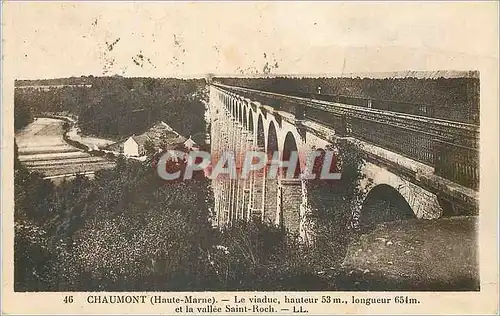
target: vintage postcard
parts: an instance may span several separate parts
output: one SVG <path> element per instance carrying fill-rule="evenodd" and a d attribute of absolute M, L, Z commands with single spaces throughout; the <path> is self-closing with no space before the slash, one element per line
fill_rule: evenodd
<path fill-rule="evenodd" d="M 1 144 L 2 256 L 2 312 L 7 315 L 114 314 L 191 315 L 498 314 L 498 52 L 498 2 L 298 2 L 151 2 L 3 1 L 2 6 L 2 132 Z"/>

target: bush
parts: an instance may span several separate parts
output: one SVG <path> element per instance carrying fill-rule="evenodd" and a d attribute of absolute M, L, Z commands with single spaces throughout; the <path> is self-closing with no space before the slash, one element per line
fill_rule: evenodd
<path fill-rule="evenodd" d="M 210 266 L 219 286 L 219 290 L 301 290 L 327 288 L 325 282 L 321 282 L 315 271 L 315 267 L 307 260 L 310 256 L 309 250 L 298 243 L 296 238 L 288 234 L 280 228 L 257 221 L 248 222 L 240 221 L 224 229 L 219 233 L 218 244 L 212 246 L 208 256 Z"/>

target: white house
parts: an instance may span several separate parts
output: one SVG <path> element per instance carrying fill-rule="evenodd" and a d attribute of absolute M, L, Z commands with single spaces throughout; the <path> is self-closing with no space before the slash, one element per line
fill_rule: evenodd
<path fill-rule="evenodd" d="M 191 149 L 199 148 L 196 141 L 190 137 L 187 140 L 168 125 L 162 121 L 149 128 L 145 133 L 137 136 L 135 135 L 130 136 L 123 144 L 123 152 L 126 156 L 137 157 L 146 155 L 145 145 L 148 141 L 153 148 L 159 152 L 170 147 L 175 148 L 176 146 L 183 145 L 188 148 Z"/>
<path fill-rule="evenodd" d="M 149 139 L 148 136 L 143 134 L 143 135 L 136 136 L 134 135 L 128 138 L 124 143 L 123 151 L 125 155 L 132 156 L 141 156 L 145 154 L 145 146 L 144 146 L 147 140 Z"/>

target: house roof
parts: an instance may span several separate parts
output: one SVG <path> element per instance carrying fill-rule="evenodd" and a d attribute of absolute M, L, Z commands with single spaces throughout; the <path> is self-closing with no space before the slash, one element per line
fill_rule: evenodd
<path fill-rule="evenodd" d="M 131 136 L 137 144 L 143 146 L 147 140 L 151 141 L 154 146 L 165 146 L 181 144 L 185 142 L 186 138 L 182 136 L 169 126 L 169 125 L 162 121 L 161 121 L 151 126 L 147 131 L 140 135 L 133 135 Z"/>
<path fill-rule="evenodd" d="M 184 144 L 187 148 L 190 148 L 197 147 L 197 144 L 193 141 L 191 137 L 185 141 Z"/>
<path fill-rule="evenodd" d="M 124 141 L 122 140 L 117 142 L 116 142 L 104 147 L 103 148 L 103 149 L 108 150 L 119 152 L 124 150 L 123 149 Z"/>
<path fill-rule="evenodd" d="M 160 123 L 157 123 L 150 128 L 145 132 L 153 141 L 159 139 L 166 139 L 175 138 L 179 136 L 179 134 L 169 126 L 169 125 L 162 121 L 158 122 Z"/>
<path fill-rule="evenodd" d="M 142 134 L 140 135 L 134 135 L 130 137 L 139 145 L 143 146 L 146 142 L 147 141 L 151 139 L 146 134 Z"/>
<path fill-rule="evenodd" d="M 118 151 L 123 151 L 123 145 L 125 141 L 131 138 L 140 146 L 144 146 L 147 141 L 152 141 L 153 146 L 157 147 L 170 148 L 176 148 L 180 146 L 184 146 L 189 147 L 185 143 L 188 139 L 184 137 L 178 133 L 167 124 L 161 121 L 152 126 L 145 132 L 139 135 L 132 135 L 119 142 L 110 145 L 105 148 L 108 149 Z"/>
<path fill-rule="evenodd" d="M 180 144 L 186 142 L 187 139 L 184 137 L 179 135 L 178 137 L 174 138 L 168 140 L 169 143 L 174 144 Z"/>

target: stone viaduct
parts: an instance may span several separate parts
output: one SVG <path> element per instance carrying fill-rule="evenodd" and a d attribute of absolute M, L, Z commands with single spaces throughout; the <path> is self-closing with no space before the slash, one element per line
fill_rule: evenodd
<path fill-rule="evenodd" d="M 289 96 L 211 82 L 210 87 L 211 144 L 213 157 L 227 150 L 239 153 L 251 150 L 270 152 L 279 151 L 285 157 L 286 153 L 295 150 L 306 152 L 336 147 L 336 143 L 341 139 L 356 145 L 364 160 L 362 172 L 365 176 L 359 184 L 363 197 L 351 206 L 352 220 L 377 218 L 376 202 L 385 200 L 395 204 L 398 210 L 397 219 L 409 216 L 430 219 L 451 215 L 478 213 L 478 195 L 479 173 L 478 145 L 479 131 L 478 126 L 457 122 L 375 109 L 367 107 Z M 303 236 L 307 235 L 307 215 L 309 195 L 305 179 L 280 177 L 267 180 L 264 169 L 245 179 L 234 180 L 224 179 L 213 180 L 215 202 L 214 215 L 214 224 L 218 226 L 229 225 L 236 220 L 258 218 L 286 228 Z M 299 164 L 303 169 L 304 159 L 301 155 Z"/>

